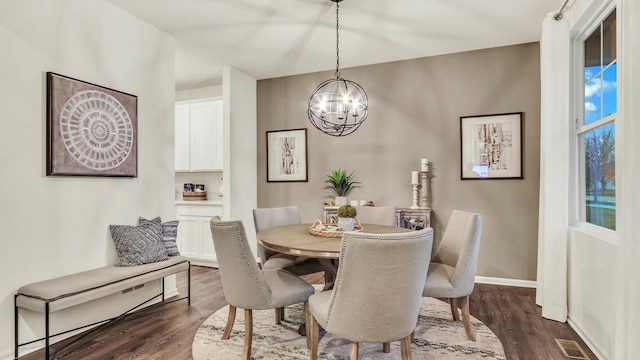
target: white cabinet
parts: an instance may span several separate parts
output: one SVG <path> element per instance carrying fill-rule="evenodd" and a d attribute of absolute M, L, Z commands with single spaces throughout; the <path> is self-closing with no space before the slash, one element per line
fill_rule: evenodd
<path fill-rule="evenodd" d="M 182 255 L 190 259 L 192 264 L 197 265 L 213 267 L 218 267 L 217 259 L 210 231 L 210 221 L 213 216 L 222 216 L 222 205 L 213 203 L 204 202 L 195 204 L 186 204 L 180 203 L 176 204 L 176 217 L 179 221 L 177 239 L 177 245 L 179 250 Z"/>
<path fill-rule="evenodd" d="M 221 99 L 203 99 L 176 103 L 175 110 L 175 171 L 219 171 L 223 169 L 223 103 Z"/>

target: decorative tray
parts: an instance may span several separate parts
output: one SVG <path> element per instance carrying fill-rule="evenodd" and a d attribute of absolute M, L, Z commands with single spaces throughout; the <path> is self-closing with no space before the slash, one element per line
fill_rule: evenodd
<path fill-rule="evenodd" d="M 319 220 L 316 220 L 309 229 L 309 233 L 316 236 L 325 237 L 333 237 L 340 238 L 344 232 L 341 227 L 334 223 L 323 223 Z M 356 217 L 356 223 L 353 231 L 359 232 L 363 232 L 363 228 Z"/>

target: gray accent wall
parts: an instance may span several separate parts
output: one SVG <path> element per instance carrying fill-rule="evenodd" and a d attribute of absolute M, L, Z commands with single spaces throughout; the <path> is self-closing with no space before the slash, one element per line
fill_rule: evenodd
<path fill-rule="evenodd" d="M 369 118 L 354 134 L 339 138 L 328 136 L 313 127 L 306 117 L 307 102 L 311 93 L 320 82 L 334 76 L 332 71 L 262 80 L 258 81 L 257 91 L 258 169 L 258 207 L 298 205 L 303 222 L 311 222 L 322 217 L 323 201 L 331 199 L 329 191 L 324 189 L 326 176 L 331 169 L 342 168 L 354 173 L 362 188 L 353 191 L 348 199 L 371 200 L 380 206 L 408 207 L 412 204 L 411 170 L 420 170 L 420 158 L 428 158 L 431 164 L 432 178 L 432 226 L 435 230 L 437 246 L 453 209 L 457 209 L 481 213 L 484 221 L 477 276 L 527 280 L 536 280 L 540 146 L 540 67 L 538 42 L 511 46 L 343 69 L 342 76 L 363 86 L 369 95 Z M 460 180 L 460 116 L 503 113 L 524 112 L 523 161 L 524 180 Z M 294 183 L 268 183 L 266 179 L 266 130 L 308 128 L 308 182 Z"/>

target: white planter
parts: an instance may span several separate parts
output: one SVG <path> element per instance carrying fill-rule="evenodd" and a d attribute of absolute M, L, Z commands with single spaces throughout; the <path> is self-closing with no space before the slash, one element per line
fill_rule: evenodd
<path fill-rule="evenodd" d="M 344 231 L 353 231 L 355 226 L 355 219 L 353 218 L 340 218 L 339 216 L 337 225 Z"/>
<path fill-rule="evenodd" d="M 347 197 L 343 196 L 336 196 L 335 199 L 335 206 L 338 206 L 347 205 L 348 202 Z"/>

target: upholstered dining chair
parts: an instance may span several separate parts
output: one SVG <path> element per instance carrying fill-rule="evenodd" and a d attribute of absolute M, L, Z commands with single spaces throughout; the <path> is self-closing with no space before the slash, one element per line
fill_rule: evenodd
<path fill-rule="evenodd" d="M 358 342 L 383 343 L 383 352 L 390 352 L 390 341 L 401 340 L 402 359 L 411 359 L 411 337 L 416 326 L 421 302 L 421 297 L 430 257 L 433 238 L 433 229 L 427 228 L 419 231 L 389 234 L 375 234 L 356 232 L 348 232 L 343 235 L 340 259 L 336 280 L 333 290 L 314 294 L 309 299 L 306 323 L 312 327 L 308 333 L 310 337 L 311 359 L 318 359 L 319 326 L 334 335 L 351 341 L 351 360 L 358 359 Z"/>
<path fill-rule="evenodd" d="M 453 317 L 456 322 L 460 320 L 458 309 L 459 304 L 462 311 L 462 319 L 468 339 L 473 341 L 477 340 L 471 328 L 469 306 L 469 296 L 474 288 L 482 226 L 482 218 L 480 214 L 462 211 L 454 210 L 447 225 L 441 241 L 431 261 L 423 292 L 423 297 L 447 298 L 450 304 Z"/>
<path fill-rule="evenodd" d="M 276 309 L 303 302 L 306 310 L 308 297 L 314 293 L 314 288 L 308 283 L 289 272 L 278 269 L 259 269 L 248 243 L 244 226 L 241 220 L 229 221 L 220 221 L 220 217 L 213 217 L 210 223 L 212 237 L 219 264 L 219 270 L 222 282 L 224 296 L 229 305 L 229 313 L 222 340 L 228 340 L 234 323 L 237 308 L 244 309 L 245 329 L 245 338 L 242 359 L 249 360 L 251 356 L 251 350 L 253 331 L 253 323 L 252 310 Z"/>
<path fill-rule="evenodd" d="M 394 206 L 356 206 L 357 213 L 356 217 L 361 224 L 372 224 L 392 226 L 396 226 L 396 212 Z"/>
<path fill-rule="evenodd" d="M 262 269 L 282 269 L 288 271 L 297 276 L 309 274 L 317 272 L 323 272 L 325 269 L 317 259 L 308 258 L 283 254 L 271 251 L 258 244 L 258 251 L 262 264 Z M 301 223 L 298 206 L 286 206 L 288 207 L 260 208 L 253 209 L 253 216 L 256 233 L 273 227 L 299 224 Z M 276 323 L 279 324 L 284 318 L 284 309 L 276 309 L 275 315 Z M 332 279 L 328 278 L 328 275 L 325 271 L 325 281 L 331 283 Z"/>

